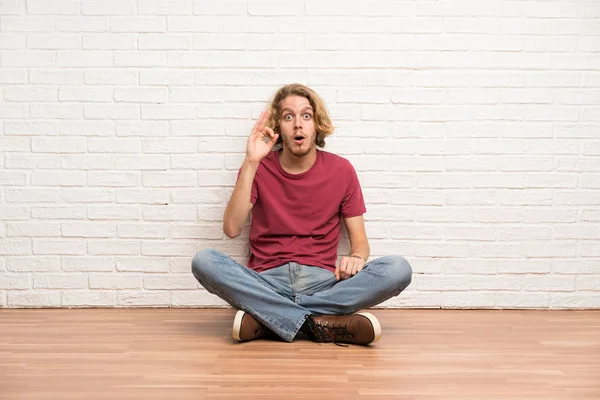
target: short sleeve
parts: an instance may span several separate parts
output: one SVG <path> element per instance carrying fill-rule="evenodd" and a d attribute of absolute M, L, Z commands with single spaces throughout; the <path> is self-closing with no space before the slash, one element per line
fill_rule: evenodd
<path fill-rule="evenodd" d="M 348 166 L 349 182 L 342 201 L 341 210 L 342 217 L 347 218 L 363 215 L 366 211 L 362 190 L 355 170 L 351 164 L 348 164 Z"/>
<path fill-rule="evenodd" d="M 257 200 L 258 200 L 258 192 L 257 188 L 256 179 L 254 179 L 252 185 L 250 201 L 253 205 L 255 205 Z M 241 172 L 241 166 L 237 173 L 236 184 Z"/>

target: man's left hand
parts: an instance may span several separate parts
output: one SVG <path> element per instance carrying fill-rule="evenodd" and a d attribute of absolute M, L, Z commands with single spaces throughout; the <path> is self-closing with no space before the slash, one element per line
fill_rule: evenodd
<path fill-rule="evenodd" d="M 337 281 L 347 279 L 353 276 L 362 270 L 366 262 L 360 258 L 349 256 L 344 256 L 338 264 L 334 273 Z"/>

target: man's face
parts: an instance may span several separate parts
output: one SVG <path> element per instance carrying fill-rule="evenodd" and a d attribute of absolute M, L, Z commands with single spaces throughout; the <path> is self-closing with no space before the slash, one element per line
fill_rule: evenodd
<path fill-rule="evenodd" d="M 316 143 L 316 132 L 314 122 L 314 111 L 307 98 L 299 96 L 293 95 L 287 97 L 281 101 L 280 105 L 281 109 L 281 114 L 279 122 L 280 128 L 280 133 L 284 148 L 287 148 L 294 156 L 303 156 L 309 153 Z"/>

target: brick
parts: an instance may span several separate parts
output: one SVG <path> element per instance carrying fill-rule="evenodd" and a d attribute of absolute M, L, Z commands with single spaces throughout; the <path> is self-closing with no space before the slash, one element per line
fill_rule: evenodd
<path fill-rule="evenodd" d="M 22 119 L 27 118 L 28 114 L 27 105 L 23 104 L 6 104 L 2 103 L 0 106 L 0 118 L 11 119 Z M 7 138 L 4 140 L 9 140 L 12 138 Z"/>
<path fill-rule="evenodd" d="M 123 120 L 140 119 L 140 108 L 136 105 L 112 104 L 84 104 L 83 114 L 86 119 L 106 119 Z"/>
<path fill-rule="evenodd" d="M 0 83 L 7 84 L 22 84 L 27 83 L 27 71 L 23 69 L 19 68 L 9 69 L 11 68 L 2 68 L 2 74 L 0 74 Z M 36 83 L 35 81 L 31 83 Z"/>
<path fill-rule="evenodd" d="M 83 186 L 85 182 L 85 173 L 78 171 L 62 171 L 58 172 L 50 171 L 33 171 L 31 174 L 31 184 L 39 186 Z"/>
<path fill-rule="evenodd" d="M 112 121 L 61 121 L 60 126 L 60 130 L 63 135 L 88 136 L 113 136 L 115 132 L 115 123 Z"/>
<path fill-rule="evenodd" d="M 67 33 L 54 33 L 50 34 L 46 33 L 47 34 L 36 34 L 28 35 L 27 40 L 27 47 L 33 49 L 69 50 L 78 50 L 82 48 L 81 39 L 79 35 Z"/>
<path fill-rule="evenodd" d="M 550 309 L 597 309 L 600 305 L 597 293 L 561 293 L 558 292 L 554 293 L 550 293 Z"/>
<path fill-rule="evenodd" d="M 165 67 L 167 64 L 167 54 L 163 52 L 149 51 L 128 51 L 114 50 L 114 65 L 118 67 Z"/>
<path fill-rule="evenodd" d="M 114 168 L 114 156 L 110 155 L 91 155 L 87 154 L 83 155 L 77 154 L 62 156 L 61 159 L 61 164 L 64 169 L 80 169 L 87 170 L 91 169 L 95 170 L 112 169 Z"/>
<path fill-rule="evenodd" d="M 127 272 L 161 273 L 167 273 L 169 266 L 168 259 L 157 258 L 153 257 L 118 257 L 117 262 L 117 270 Z"/>
<path fill-rule="evenodd" d="M 245 15 L 247 10 L 247 2 L 242 0 L 224 0 L 217 3 L 206 2 L 201 0 L 194 0 L 194 4 L 193 13 L 203 15 Z"/>
<path fill-rule="evenodd" d="M 126 69 L 112 68 L 110 69 L 86 69 L 84 72 L 84 80 L 86 84 L 97 85 L 134 85 L 138 83 L 138 71 L 134 71 Z"/>
<path fill-rule="evenodd" d="M 114 93 L 114 97 L 115 101 L 120 102 L 147 103 L 163 103 L 167 101 L 167 91 L 163 88 L 146 88 L 125 87 L 121 88 L 115 88 Z"/>
<path fill-rule="evenodd" d="M 7 261 L 7 270 L 13 272 L 58 272 L 61 268 L 61 262 L 59 257 L 10 257 Z"/>
<path fill-rule="evenodd" d="M 117 155 L 115 164 L 117 170 L 166 170 L 169 166 L 169 158 L 165 155 Z"/>
<path fill-rule="evenodd" d="M 145 223 L 127 224 L 123 223 L 118 225 L 118 231 L 117 236 L 121 238 L 147 238 L 164 239 L 169 237 L 169 227 L 167 224 Z"/>
<path fill-rule="evenodd" d="M 141 105 L 141 119 L 161 120 L 194 119 L 196 115 L 196 106 L 192 105 L 179 105 L 155 104 L 151 105 Z"/>
<path fill-rule="evenodd" d="M 190 256 L 196 253 L 198 244 L 197 242 L 186 242 L 182 241 L 172 242 L 160 241 L 162 242 L 141 242 L 141 254 L 145 256 Z"/>
<path fill-rule="evenodd" d="M 59 274 L 55 273 L 41 274 L 35 274 L 33 286 L 36 289 L 81 289 L 87 287 L 87 274 L 71 272 L 73 273 L 65 273 Z"/>
<path fill-rule="evenodd" d="M 85 32 L 108 32 L 109 28 L 109 19 L 106 17 L 99 17 L 77 16 L 75 17 L 55 17 L 55 28 L 57 31 L 82 33 Z"/>
<path fill-rule="evenodd" d="M 529 291 L 548 291 L 552 292 L 557 291 L 571 291 L 575 290 L 575 277 L 567 275 L 544 275 L 538 274 L 536 275 L 529 275 L 525 277 L 524 290 Z"/>
<path fill-rule="evenodd" d="M 62 307 L 83 307 L 114 306 L 116 299 L 116 295 L 114 291 L 84 290 L 66 290 L 62 292 Z"/>
<path fill-rule="evenodd" d="M 56 66 L 61 67 L 113 67 L 113 56 L 111 51 L 107 50 L 82 50 L 80 51 L 75 50 L 71 51 L 56 51 Z"/>
<path fill-rule="evenodd" d="M 124 189 L 117 189 L 117 203 L 128 204 L 160 204 L 165 205 L 169 203 L 169 194 L 168 189 L 157 189 L 153 188 L 149 189 Z"/>
<path fill-rule="evenodd" d="M 189 70 L 167 69 L 153 68 L 150 70 L 140 70 L 140 85 L 158 85 L 181 86 L 186 86 L 194 84 L 194 75 L 193 71 Z"/>
<path fill-rule="evenodd" d="M 166 3 L 159 0 L 147 0 L 138 5 L 138 14 L 143 15 L 147 14 L 152 15 L 185 15 L 192 14 L 193 4 L 193 0 L 177 0 Z"/>
<path fill-rule="evenodd" d="M 12 237 L 56 237 L 60 236 L 60 225 L 57 223 L 50 223 L 35 221 L 37 222 L 7 222 L 7 236 Z"/>
<path fill-rule="evenodd" d="M 138 186 L 139 180 L 139 174 L 132 172 L 115 172 L 107 171 L 103 172 L 99 171 L 89 171 L 87 174 L 87 184 L 91 187 L 97 186 L 102 187 L 129 187 Z"/>
<path fill-rule="evenodd" d="M 63 201 L 69 203 L 113 203 L 115 198 L 114 189 L 104 188 L 62 188 L 60 198 Z"/>
<path fill-rule="evenodd" d="M 34 87 L 7 86 L 4 91 L 4 99 L 13 102 L 42 102 L 46 101 L 51 102 L 57 100 L 57 96 L 58 90 L 54 88 Z"/>
<path fill-rule="evenodd" d="M 222 239 L 224 236 L 222 228 L 222 224 L 213 224 L 191 225 L 187 225 L 171 224 L 169 229 L 171 238 L 182 239 Z"/>
<path fill-rule="evenodd" d="M 166 18 L 157 16 L 137 16 L 133 17 L 119 16 L 112 16 L 110 19 L 111 32 L 136 32 L 140 33 L 153 32 L 166 32 Z"/>
<path fill-rule="evenodd" d="M 502 308 L 522 308 L 545 309 L 549 307 L 549 293 L 515 292 L 499 292 L 495 294 L 496 306 Z"/>
<path fill-rule="evenodd" d="M 23 1 L 17 0 L 4 0 L 0 5 L 0 15 L 23 15 L 26 13 L 26 9 L 25 5 L 26 5 Z"/>
<path fill-rule="evenodd" d="M 171 189 L 171 203 L 198 204 L 200 203 L 205 204 L 223 204 L 225 201 L 225 195 L 222 189 L 202 188 L 198 188 L 190 189 L 185 188 L 181 189 Z"/>
<path fill-rule="evenodd" d="M 168 154 L 177 153 L 195 153 L 197 146 L 197 140 L 192 138 L 180 138 L 158 139 L 152 138 L 154 139 L 143 139 L 142 144 L 142 149 L 144 153 L 164 153 Z"/>
<path fill-rule="evenodd" d="M 62 257 L 62 270 L 66 272 L 108 272 L 115 271 L 115 263 L 114 257 L 100 257 L 96 256 L 92 257 L 83 256 L 79 257 L 77 256 L 73 257 L 69 256 L 67 257 Z"/>
<path fill-rule="evenodd" d="M 88 254 L 103 255 L 136 255 L 140 253 L 140 244 L 136 241 L 114 240 L 89 240 L 87 243 Z"/>
<path fill-rule="evenodd" d="M 432 275 L 425 274 L 427 275 L 419 275 L 417 283 L 417 287 L 419 291 L 424 290 L 446 290 L 450 291 L 463 290 L 469 290 L 469 278 L 466 276 L 452 275 L 454 276 Z"/>
<path fill-rule="evenodd" d="M 90 88 L 73 87 L 69 88 L 60 88 L 58 96 L 60 101 L 103 102 L 112 101 L 113 97 L 112 90 L 108 88 Z"/>
<path fill-rule="evenodd" d="M 51 104 L 31 104 L 31 115 L 33 118 L 56 119 L 76 119 L 81 118 L 83 114 L 83 110 L 81 105 L 77 105 Z"/>
<path fill-rule="evenodd" d="M 6 16 L 2 15 L 2 32 L 51 32 L 53 29 L 53 19 L 49 16 Z"/>
<path fill-rule="evenodd" d="M 196 221 L 196 207 L 193 205 L 182 206 L 178 205 L 165 205 L 163 206 L 144 206 L 143 215 L 144 220 L 151 221 Z"/>
<path fill-rule="evenodd" d="M 107 238 L 116 236 L 116 223 L 88 222 L 65 222 L 60 224 L 60 227 L 63 237 L 78 237 Z"/>
<path fill-rule="evenodd" d="M 85 0 L 82 4 L 81 11 L 82 15 L 105 15 L 109 16 L 122 15 L 133 15 L 136 10 L 136 5 L 134 1 L 130 0 Z"/>
<path fill-rule="evenodd" d="M 461 292 L 442 292 L 442 308 L 448 309 L 459 308 L 472 308 L 476 309 L 485 308 L 495 308 L 495 293 L 491 292 L 484 292 L 474 291 L 468 292 L 465 291 Z"/>
<path fill-rule="evenodd" d="M 44 239 L 33 239 L 33 255 L 82 255 L 86 253 L 86 247 L 85 242 L 77 240 Z"/>
<path fill-rule="evenodd" d="M 21 273 L 2 273 L 0 276 L 0 289 L 7 289 L 11 290 L 16 289 L 20 290 L 24 289 L 28 289 L 31 287 L 29 274 Z"/>
<path fill-rule="evenodd" d="M 0 256 L 31 255 L 31 243 L 29 239 L 17 238 L 19 239 L 0 239 Z"/>
<path fill-rule="evenodd" d="M 117 136 L 135 136 L 158 137 L 164 137 L 169 135 L 169 123 L 165 121 L 119 121 L 116 125 L 116 132 Z"/>
<path fill-rule="evenodd" d="M 21 186 L 25 185 L 27 180 L 27 176 L 25 172 L 4 171 L 0 171 L 0 184 L 4 186 Z"/>
<path fill-rule="evenodd" d="M 131 50 L 135 48 L 135 39 L 133 35 L 123 34 L 88 34 L 83 36 L 83 43 L 82 45 L 83 49 L 100 50 Z"/>
<path fill-rule="evenodd" d="M 171 169 L 190 169 L 203 171 L 204 170 L 222 170 L 224 163 L 224 158 L 222 155 L 200 154 L 189 155 L 185 154 L 186 155 L 171 155 Z M 240 168 L 241 162 L 236 162 L 236 168 Z"/>
<path fill-rule="evenodd" d="M 119 291 L 117 301 L 119 306 L 128 307 L 169 307 L 171 302 L 170 299 L 170 292 L 166 291 L 142 291 L 144 292 L 136 291 Z"/>
<path fill-rule="evenodd" d="M 61 306 L 61 294 L 57 291 L 42 291 L 37 290 L 33 291 L 10 291 L 8 294 L 8 299 L 7 303 L 9 307 L 22 308 L 57 308 Z"/>
<path fill-rule="evenodd" d="M 89 138 L 87 141 L 87 149 L 89 152 L 104 153 L 139 153 L 141 149 L 141 143 L 140 139 L 136 138 L 113 137 L 111 138 Z"/>
<path fill-rule="evenodd" d="M 87 208 L 87 218 L 94 220 L 138 220 L 141 218 L 142 214 L 141 208 L 137 206 L 111 205 L 89 205 Z"/>
<path fill-rule="evenodd" d="M 5 124 L 5 133 L 8 135 L 54 135 L 58 133 L 58 125 L 56 122 L 40 121 L 7 121 Z"/>
<path fill-rule="evenodd" d="M 150 275 L 148 274 L 144 276 L 144 288 L 152 290 L 153 289 L 194 289 L 198 288 L 199 284 L 191 274 L 154 274 Z"/>
<path fill-rule="evenodd" d="M 89 274 L 89 285 L 90 289 L 141 289 L 142 285 L 142 274 L 113 273 L 92 273 Z"/>

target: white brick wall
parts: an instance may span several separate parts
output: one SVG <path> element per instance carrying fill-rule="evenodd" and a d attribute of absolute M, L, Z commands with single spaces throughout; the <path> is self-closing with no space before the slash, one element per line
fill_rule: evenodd
<path fill-rule="evenodd" d="M 408 1 L 101 0 L 0 0 L 0 307 L 42 307 L 221 306 L 225 303 L 202 289 L 189 272 L 193 253 L 210 245 L 241 261 L 245 259 L 247 232 L 239 239 L 228 241 L 220 230 L 220 220 L 245 149 L 245 138 L 269 98 L 280 85 L 294 81 L 310 85 L 325 97 L 337 129 L 325 148 L 350 159 L 357 168 L 368 206 L 366 221 L 374 257 L 400 253 L 414 266 L 414 281 L 404 294 L 382 306 L 465 308 L 600 308 L 600 6 L 596 0 L 552 1 L 472 0 Z"/>

